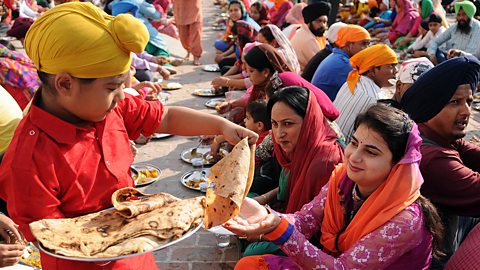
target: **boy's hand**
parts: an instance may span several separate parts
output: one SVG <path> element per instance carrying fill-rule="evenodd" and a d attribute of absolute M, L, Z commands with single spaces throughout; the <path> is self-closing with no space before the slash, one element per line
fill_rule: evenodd
<path fill-rule="evenodd" d="M 228 121 L 223 122 L 225 123 L 222 129 L 222 133 L 224 136 L 225 140 L 229 142 L 230 144 L 235 145 L 244 138 L 248 137 L 249 144 L 254 144 L 257 140 L 259 135 L 252 131 L 240 126 Z"/>

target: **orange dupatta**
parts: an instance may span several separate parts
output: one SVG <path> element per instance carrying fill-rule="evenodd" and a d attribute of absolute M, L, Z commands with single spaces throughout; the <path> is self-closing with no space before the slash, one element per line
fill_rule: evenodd
<path fill-rule="evenodd" d="M 343 180 L 351 181 L 346 174 L 346 164 L 339 164 L 332 173 L 329 183 L 329 188 L 324 213 L 324 219 L 321 228 L 321 244 L 332 253 L 345 252 L 363 237 L 384 224 L 417 200 L 420 195 L 420 187 L 423 182 L 423 178 L 420 172 L 419 165 L 421 157 L 420 150 L 421 140 L 416 124 L 414 124 L 408 140 L 406 153 L 403 157 L 401 161 L 394 166 L 386 180 L 368 197 L 343 233 L 340 235 L 338 243 L 339 250 L 335 250 L 335 240 L 338 233 L 345 225 L 343 208 L 340 204 L 341 198 L 339 185 Z"/>

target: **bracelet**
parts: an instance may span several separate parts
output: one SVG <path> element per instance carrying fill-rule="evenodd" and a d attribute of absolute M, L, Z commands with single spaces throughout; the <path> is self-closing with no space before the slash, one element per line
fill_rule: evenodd
<path fill-rule="evenodd" d="M 230 79 L 228 78 L 227 77 L 226 86 L 229 87 L 229 83 Z"/>

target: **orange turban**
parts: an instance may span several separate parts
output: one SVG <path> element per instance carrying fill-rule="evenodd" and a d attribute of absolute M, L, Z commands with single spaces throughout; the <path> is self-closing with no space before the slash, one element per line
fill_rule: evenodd
<path fill-rule="evenodd" d="M 359 52 L 350 58 L 350 64 L 354 69 L 348 74 L 347 81 L 348 86 L 352 94 L 353 94 L 360 76 L 362 74 L 369 70 L 372 67 L 377 67 L 379 66 L 398 63 L 397 57 L 395 53 L 391 48 L 384 44 L 378 44 L 367 48 Z"/>
<path fill-rule="evenodd" d="M 357 42 L 363 40 L 370 40 L 371 38 L 369 32 L 364 28 L 360 26 L 356 25 L 348 24 L 340 29 L 338 32 L 338 36 L 335 43 L 336 43 L 339 48 L 341 48 L 345 46 L 347 42 Z"/>

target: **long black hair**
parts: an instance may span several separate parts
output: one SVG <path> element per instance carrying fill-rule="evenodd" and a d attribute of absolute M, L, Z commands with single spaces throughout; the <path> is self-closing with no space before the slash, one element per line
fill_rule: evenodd
<path fill-rule="evenodd" d="M 271 120 L 271 114 L 273 106 L 278 102 L 283 102 L 293 109 L 295 112 L 303 118 L 305 117 L 307 109 L 309 97 L 309 90 L 303 87 L 297 86 L 289 86 L 280 89 L 273 94 L 270 98 L 268 102 L 267 107 L 268 116 Z"/>

